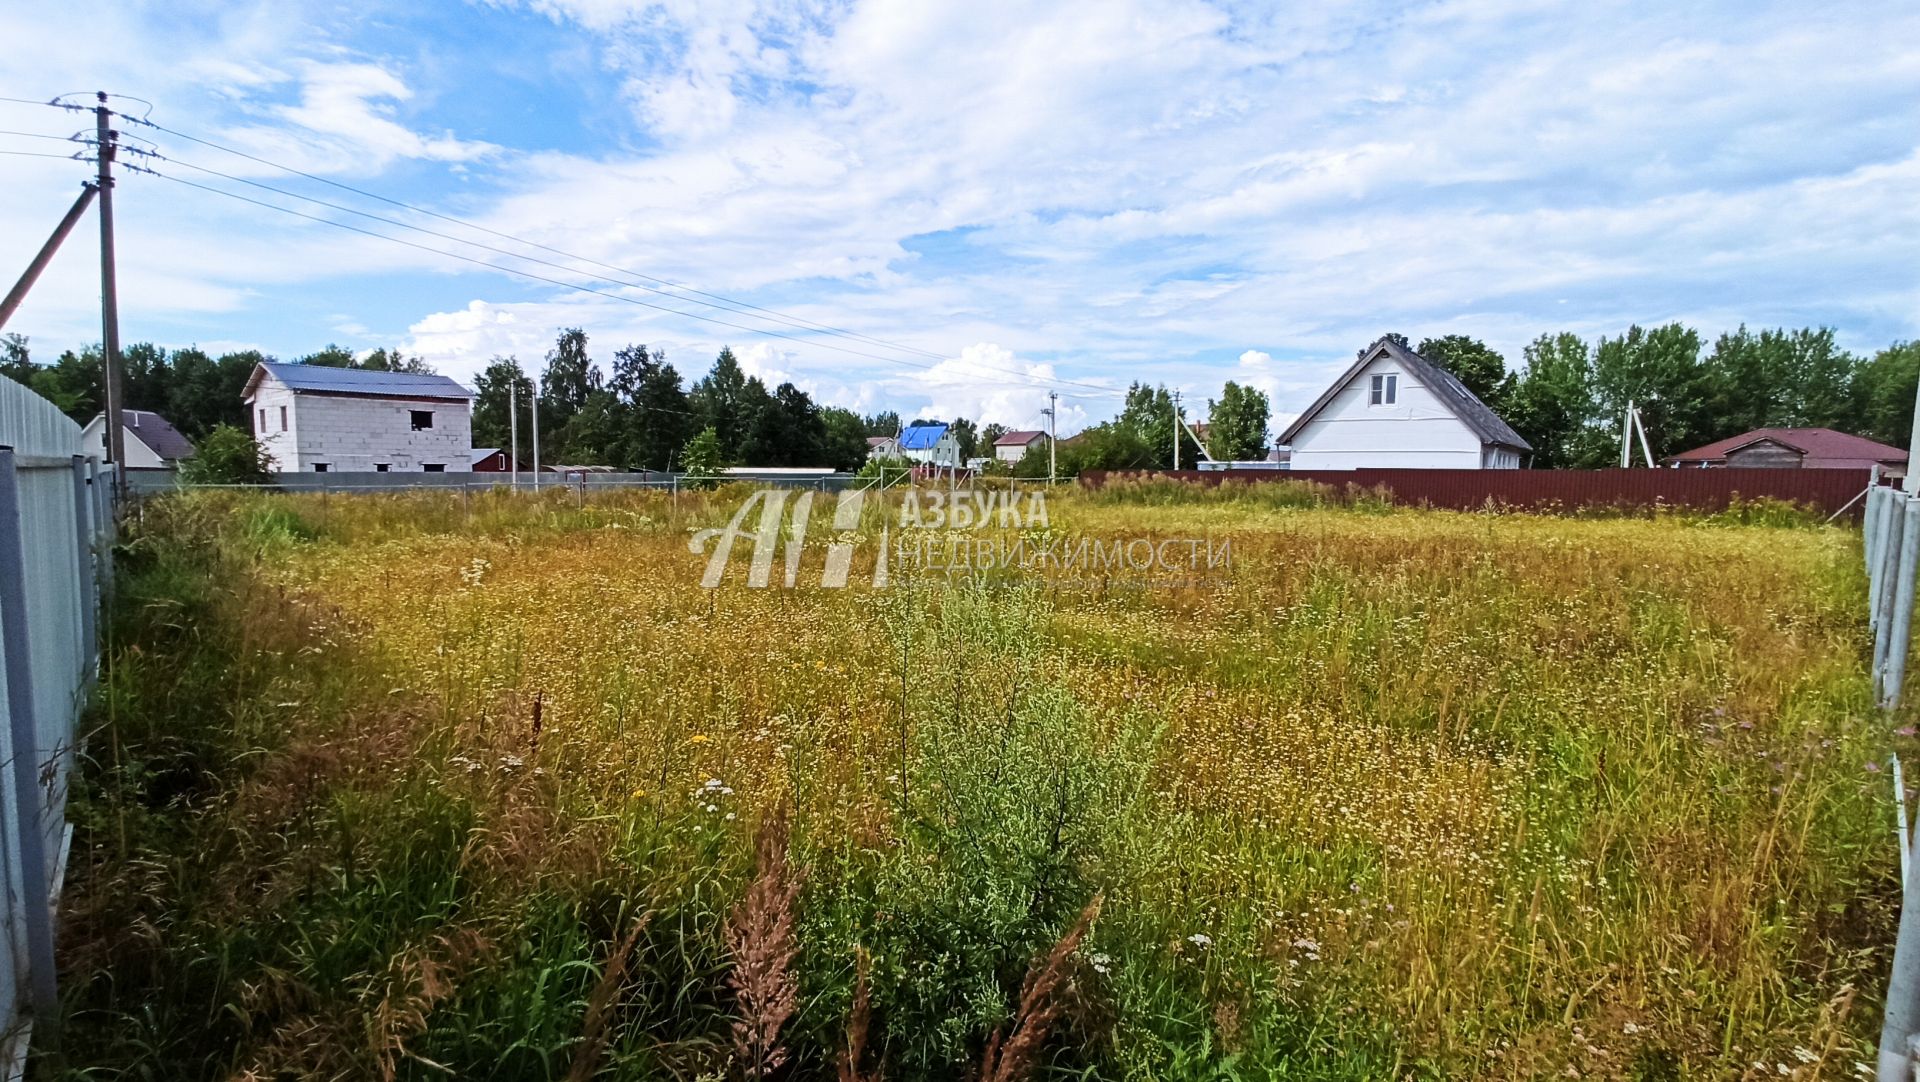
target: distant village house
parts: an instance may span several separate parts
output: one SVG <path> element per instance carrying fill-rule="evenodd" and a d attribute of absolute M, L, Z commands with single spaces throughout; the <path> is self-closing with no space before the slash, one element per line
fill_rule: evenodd
<path fill-rule="evenodd" d="M 1361 468 L 1516 469 L 1533 448 L 1455 376 L 1391 338 L 1382 338 L 1360 352 L 1356 361 L 1282 433 L 1279 444 L 1289 448 L 1291 470 L 1348 470 Z"/>
<path fill-rule="evenodd" d="M 303 364 L 265 363 L 257 364 L 243 392 L 256 438 L 281 472 L 469 472 L 472 467 L 471 428 L 472 393 L 452 379 L 439 375 L 340 368 Z"/>
<path fill-rule="evenodd" d="M 1033 446 L 1044 446 L 1047 437 L 1045 431 L 1035 430 L 1019 430 L 1005 433 L 995 440 L 993 448 L 994 456 L 1000 461 L 1006 463 L 1018 463 Z"/>
<path fill-rule="evenodd" d="M 172 469 L 195 453 L 194 445 L 163 417 L 150 411 L 122 410 L 125 465 L 127 469 Z M 91 457 L 104 462 L 108 456 L 107 439 L 108 433 L 104 412 L 95 416 L 83 429 L 82 440 Z"/>

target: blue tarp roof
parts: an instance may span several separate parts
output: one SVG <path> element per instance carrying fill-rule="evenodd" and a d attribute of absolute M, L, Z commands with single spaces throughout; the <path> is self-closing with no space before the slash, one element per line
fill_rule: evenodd
<path fill-rule="evenodd" d="M 931 450 L 950 427 L 945 423 L 911 426 L 905 429 L 899 437 L 899 447 L 904 450 Z"/>
<path fill-rule="evenodd" d="M 451 378 L 439 375 L 342 368 L 318 365 L 263 362 L 259 367 L 295 391 L 356 395 L 454 399 L 472 399 L 472 393 Z"/>

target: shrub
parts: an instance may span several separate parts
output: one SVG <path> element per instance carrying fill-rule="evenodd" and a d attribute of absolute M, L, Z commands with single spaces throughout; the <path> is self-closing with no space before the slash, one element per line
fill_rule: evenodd
<path fill-rule="evenodd" d="M 179 467 L 180 481 L 189 484 L 259 484 L 268 480 L 271 460 L 265 451 L 251 435 L 235 426 L 217 425 L 201 442 L 194 455 L 184 460 Z"/>

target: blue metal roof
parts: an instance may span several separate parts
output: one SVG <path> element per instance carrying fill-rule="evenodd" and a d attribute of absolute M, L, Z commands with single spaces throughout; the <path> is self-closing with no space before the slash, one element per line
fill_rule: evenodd
<path fill-rule="evenodd" d="M 319 365 L 263 362 L 258 367 L 296 392 L 419 398 L 468 399 L 475 397 L 465 387 L 448 377 L 441 375 L 342 368 Z"/>
<path fill-rule="evenodd" d="M 918 425 L 907 427 L 899 436 L 899 447 L 903 450 L 928 450 L 933 448 L 950 427 L 946 423 Z"/>

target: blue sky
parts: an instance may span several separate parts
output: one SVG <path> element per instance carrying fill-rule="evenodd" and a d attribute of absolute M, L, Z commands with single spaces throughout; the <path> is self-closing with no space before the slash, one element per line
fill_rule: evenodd
<path fill-rule="evenodd" d="M 516 265 L 615 294 L 594 296 L 499 273 L 136 174 L 120 185 L 123 338 L 297 355 L 324 344 L 401 347 L 464 379 L 497 353 L 537 360 L 562 326 L 584 326 L 602 363 L 628 341 L 659 345 L 690 379 L 727 343 L 767 379 L 792 379 L 830 403 L 1034 425 L 1049 385 L 1063 392 L 1063 427 L 1106 417 L 1129 380 L 1168 381 L 1198 403 L 1232 378 L 1269 391 L 1279 420 L 1305 404 L 1354 351 L 1382 333 L 1478 335 L 1517 363 L 1539 333 L 1617 334 L 1631 324 L 1683 319 L 1710 335 L 1737 325 L 1828 325 L 1863 353 L 1915 334 L 1920 315 L 1920 50 L 1920 10 L 1910 3 L 1550 4 L 1520 0 L 1262 5 L 1173 0 L 834 2 L 567 0 L 372 4 L 189 1 L 105 6 L 11 5 L 0 11 L 0 94 L 35 99 L 96 86 L 151 100 L 158 123 L 289 166 L 599 261 L 896 344 L 832 338 L 585 276 L 605 269 L 522 248 L 570 269 Z M 160 171 L 389 233 L 408 234 L 194 171 L 199 165 L 506 248 L 510 244 L 130 124 L 168 157 Z M 78 187 L 81 163 L 0 155 L 0 259 L 22 266 Z M 11 324 L 45 354 L 98 338 L 91 243 L 75 242 Z M 66 135 L 85 119 L 33 105 L 0 104 L 0 129 Z M 643 307 L 643 302 L 782 331 L 798 342 Z M 501 263 L 501 255 L 414 234 L 411 240 Z M 8 134 L 0 150 L 48 150 L 60 144 Z"/>

